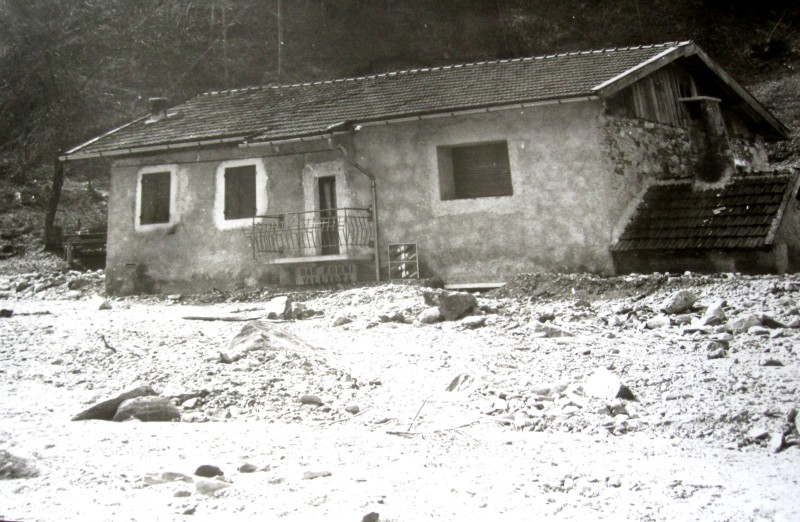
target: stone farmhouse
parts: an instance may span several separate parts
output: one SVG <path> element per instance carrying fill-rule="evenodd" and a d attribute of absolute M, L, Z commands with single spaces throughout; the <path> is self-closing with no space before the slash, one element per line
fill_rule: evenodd
<path fill-rule="evenodd" d="M 770 172 L 764 142 L 787 139 L 788 129 L 692 41 L 417 69 L 321 82 L 208 92 L 171 106 L 163 99 L 151 99 L 152 113 L 65 152 L 61 160 L 105 157 L 111 160 L 106 282 L 110 293 L 167 292 L 410 277 L 439 277 L 451 285 L 502 283 L 521 271 L 585 271 L 604 274 L 646 270 L 784 272 L 800 267 L 797 172 Z"/>

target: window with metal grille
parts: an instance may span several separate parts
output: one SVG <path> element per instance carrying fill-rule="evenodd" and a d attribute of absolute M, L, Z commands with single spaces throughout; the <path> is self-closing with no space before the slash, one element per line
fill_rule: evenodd
<path fill-rule="evenodd" d="M 460 146 L 438 147 L 438 153 L 440 188 L 441 199 L 446 200 L 506 196 L 513 195 L 513 190 L 508 153 L 507 142 L 499 142 Z"/>
<path fill-rule="evenodd" d="M 168 171 L 164 172 L 157 172 L 141 174 L 140 212 L 140 216 L 139 224 L 145 225 L 165 223 L 169 223 L 170 219 L 171 181 L 171 173 Z"/>
<path fill-rule="evenodd" d="M 225 193 L 224 216 L 226 220 L 246 218 L 252 217 L 256 215 L 256 169 L 254 165 L 226 168 L 224 176 L 225 184 Z"/>

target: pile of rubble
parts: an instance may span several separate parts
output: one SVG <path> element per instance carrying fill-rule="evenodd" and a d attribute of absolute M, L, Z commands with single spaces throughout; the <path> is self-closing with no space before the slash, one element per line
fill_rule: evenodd
<path fill-rule="evenodd" d="M 0 279 L 0 299 L 79 299 L 88 295 L 102 293 L 105 279 L 103 270 L 82 272 L 70 270 L 60 272 L 44 273 L 38 272 L 28 273 L 5 277 Z"/>

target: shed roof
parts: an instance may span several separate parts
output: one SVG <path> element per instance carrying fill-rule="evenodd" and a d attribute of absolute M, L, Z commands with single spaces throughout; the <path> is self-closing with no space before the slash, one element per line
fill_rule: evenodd
<path fill-rule="evenodd" d="M 557 54 L 528 58 L 491 61 L 401 71 L 354 78 L 280 86 L 266 86 L 205 93 L 192 98 L 170 109 L 171 116 L 154 122 L 143 117 L 70 150 L 61 159 L 133 154 L 159 150 L 222 143 L 266 142 L 324 135 L 350 124 L 416 117 L 437 114 L 597 97 L 615 91 L 639 77 L 680 57 L 694 54 L 705 56 L 692 42 L 673 43 Z M 756 105 L 765 118 L 775 118 L 751 98 L 747 103 Z M 773 124 L 782 127 L 775 119 Z"/>
<path fill-rule="evenodd" d="M 719 249 L 747 249 L 768 247 L 772 244 L 781 218 L 789 200 L 797 189 L 797 175 L 786 172 L 777 174 L 749 175 L 737 175 L 724 187 L 716 189 L 695 190 L 691 182 L 657 184 L 648 189 L 620 238 L 612 248 L 614 252 L 633 251 Z"/>

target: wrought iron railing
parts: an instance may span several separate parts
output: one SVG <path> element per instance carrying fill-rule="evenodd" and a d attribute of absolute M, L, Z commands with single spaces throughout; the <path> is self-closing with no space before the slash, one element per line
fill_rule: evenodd
<path fill-rule="evenodd" d="M 289 257 L 297 257 L 343 253 L 354 247 L 363 247 L 370 248 L 374 246 L 374 235 L 373 212 L 368 208 L 336 208 L 336 209 L 255 216 L 249 236 L 252 242 L 254 256 L 260 253 L 279 253 Z"/>

